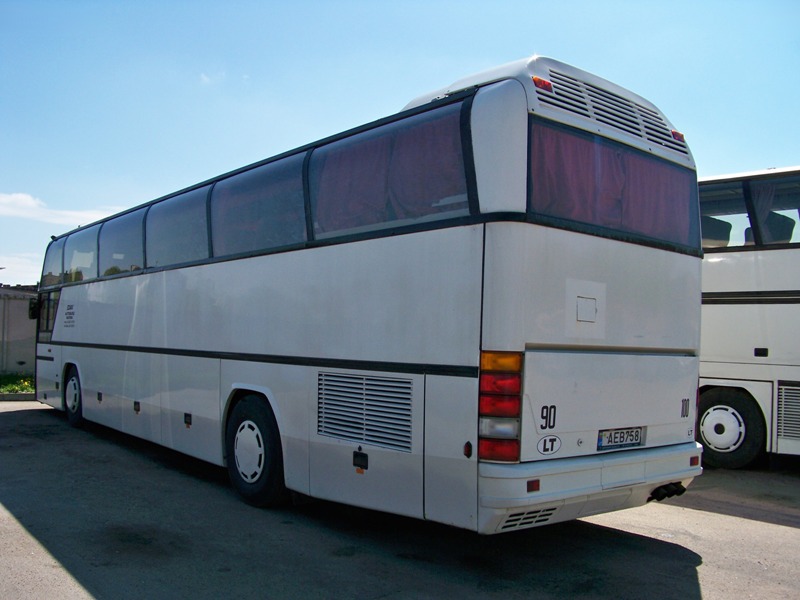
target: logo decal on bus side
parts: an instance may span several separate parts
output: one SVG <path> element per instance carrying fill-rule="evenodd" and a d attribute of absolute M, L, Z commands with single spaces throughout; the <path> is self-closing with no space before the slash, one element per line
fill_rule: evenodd
<path fill-rule="evenodd" d="M 540 454 L 547 455 L 555 453 L 560 449 L 561 441 L 559 437 L 551 435 L 540 439 L 537 445 L 537 448 Z"/>

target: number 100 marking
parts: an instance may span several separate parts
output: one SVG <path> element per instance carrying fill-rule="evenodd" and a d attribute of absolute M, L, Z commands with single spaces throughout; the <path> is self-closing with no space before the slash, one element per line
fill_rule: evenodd
<path fill-rule="evenodd" d="M 690 398 L 685 398 L 681 400 L 681 418 L 688 418 L 690 413 Z"/>

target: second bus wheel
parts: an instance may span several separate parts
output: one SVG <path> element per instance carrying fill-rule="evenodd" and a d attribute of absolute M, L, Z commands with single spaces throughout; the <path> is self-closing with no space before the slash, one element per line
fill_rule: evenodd
<path fill-rule="evenodd" d="M 282 505 L 288 497 L 284 482 L 282 451 L 279 432 L 273 412 L 264 398 L 254 395 L 250 395 L 241 399 L 233 409 L 226 427 L 226 445 L 227 467 L 230 479 L 233 486 L 246 502 L 254 506 L 269 507 Z"/>
<path fill-rule="evenodd" d="M 699 408 L 698 439 L 704 448 L 703 459 L 708 466 L 733 469 L 745 467 L 752 463 L 763 453 L 765 448 L 766 430 L 762 414 L 754 400 L 742 390 L 731 388 L 713 388 L 701 394 Z"/>
<path fill-rule="evenodd" d="M 69 367 L 65 378 L 66 382 L 64 388 L 64 405 L 68 422 L 72 427 L 82 427 L 84 420 L 82 413 L 82 393 L 79 374 L 75 367 Z"/>

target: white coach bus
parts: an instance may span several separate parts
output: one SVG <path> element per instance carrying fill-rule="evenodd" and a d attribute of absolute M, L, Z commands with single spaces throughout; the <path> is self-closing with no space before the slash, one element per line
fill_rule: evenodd
<path fill-rule="evenodd" d="M 651 103 L 601 78 L 547 58 L 534 57 L 494 69 L 419 98 L 395 115 L 201 183 L 53 239 L 46 252 L 39 299 L 37 398 L 66 412 L 72 425 L 88 419 L 228 468 L 234 488 L 252 505 L 275 505 L 293 493 L 450 524 L 489 535 L 643 504 L 681 493 L 702 468 L 694 431 L 699 339 L 701 251 L 695 166 L 683 137 Z"/>
<path fill-rule="evenodd" d="M 798 224 L 800 204 L 800 166 L 703 179 L 700 183 L 701 216 L 705 257 L 703 267 L 703 293 L 698 440 L 703 443 L 705 462 L 712 466 L 735 468 L 747 466 L 765 452 L 800 455 L 800 322 L 797 317 L 800 300 L 800 269 L 797 262 L 800 251 L 800 228 Z"/>

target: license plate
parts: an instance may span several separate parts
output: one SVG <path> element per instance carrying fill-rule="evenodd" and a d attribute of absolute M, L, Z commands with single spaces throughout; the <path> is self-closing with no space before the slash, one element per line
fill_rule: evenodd
<path fill-rule="evenodd" d="M 602 430 L 598 432 L 597 447 L 598 451 L 642 446 L 644 444 L 646 427 L 633 427 L 626 428 Z"/>

